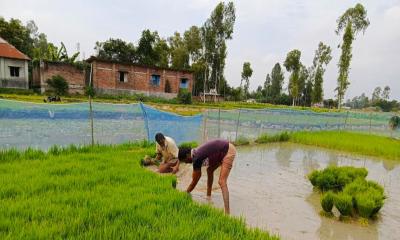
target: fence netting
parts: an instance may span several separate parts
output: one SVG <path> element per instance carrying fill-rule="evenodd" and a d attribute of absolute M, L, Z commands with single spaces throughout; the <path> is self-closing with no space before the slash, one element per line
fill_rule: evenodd
<path fill-rule="evenodd" d="M 400 138 L 400 130 L 391 131 L 388 126 L 389 119 L 394 115 L 392 113 L 342 112 L 317 112 L 302 110 L 276 109 L 242 109 L 232 110 L 210 109 L 198 115 L 187 117 L 158 110 L 145 104 L 118 104 L 92 103 L 93 115 L 93 137 L 95 143 L 104 144 L 113 144 L 131 141 L 147 139 L 154 142 L 155 133 L 160 132 L 175 139 L 178 144 L 189 141 L 203 142 L 208 139 L 222 138 L 234 141 L 241 136 L 253 139 L 264 133 L 273 134 L 285 131 L 295 131 L 342 130 L 362 132 L 396 137 Z M 71 144 L 82 145 L 91 143 L 91 132 L 89 103 L 63 104 L 41 104 L 4 100 L 0 100 L 0 149 L 9 148 L 34 148 L 47 149 L 53 145 L 65 146 Z"/>
<path fill-rule="evenodd" d="M 389 119 L 394 115 L 391 113 L 375 113 L 341 112 L 316 112 L 304 110 L 274 109 L 242 109 L 232 110 L 210 109 L 204 113 L 206 117 L 205 126 L 206 135 L 208 139 L 217 138 L 223 138 L 235 141 L 238 137 L 255 138 L 264 133 L 273 135 L 280 132 L 331 130 L 341 130 L 362 132 L 389 136 L 400 137 L 400 131 L 391 131 L 388 126 Z"/>
<path fill-rule="evenodd" d="M 145 124 L 148 131 L 148 139 L 154 142 L 154 137 L 156 133 L 160 132 L 166 135 L 171 137 L 175 140 L 177 144 L 184 142 L 195 141 L 200 142 L 201 140 L 202 124 L 203 116 L 199 114 L 195 116 L 182 116 L 168 112 L 164 112 L 143 104 L 140 104 L 142 108 L 145 120 Z"/>

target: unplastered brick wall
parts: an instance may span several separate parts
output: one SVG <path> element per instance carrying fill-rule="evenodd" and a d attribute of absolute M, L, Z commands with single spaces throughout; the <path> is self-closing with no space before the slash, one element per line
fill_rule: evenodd
<path fill-rule="evenodd" d="M 40 75 L 41 73 L 41 87 L 48 91 L 48 87 L 46 81 L 54 76 L 59 75 L 63 77 L 67 81 L 69 85 L 69 93 L 76 93 L 83 94 L 85 86 L 85 73 L 83 69 L 79 69 L 71 64 L 61 63 L 50 63 L 46 62 L 42 65 Z"/>
<path fill-rule="evenodd" d="M 133 64 L 126 64 L 96 60 L 92 62 L 93 66 L 93 81 L 95 88 L 107 90 L 135 90 L 147 93 L 151 95 L 156 95 L 159 93 L 165 93 L 165 89 L 166 81 L 168 80 L 171 87 L 171 93 L 177 94 L 179 91 L 181 79 L 188 79 L 188 90 L 191 91 L 193 86 L 193 77 L 192 73 L 184 71 L 176 71 L 165 69 L 140 66 Z M 152 75 L 159 75 L 159 84 L 156 85 L 152 84 Z M 125 74 L 122 77 L 121 74 Z"/>

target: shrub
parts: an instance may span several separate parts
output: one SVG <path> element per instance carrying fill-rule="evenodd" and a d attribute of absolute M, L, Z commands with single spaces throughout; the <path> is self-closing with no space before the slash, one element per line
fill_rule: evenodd
<path fill-rule="evenodd" d="M 243 145 L 247 145 L 251 143 L 250 142 L 249 139 L 243 136 L 239 136 L 235 142 L 234 141 L 234 145 L 239 146 Z"/>
<path fill-rule="evenodd" d="M 335 198 L 335 194 L 333 192 L 329 191 L 322 196 L 321 201 L 321 205 L 324 211 L 329 213 L 330 212 L 331 212 L 333 207 Z"/>
<path fill-rule="evenodd" d="M 67 81 L 61 76 L 60 75 L 56 75 L 46 81 L 47 83 L 54 92 L 55 94 L 60 96 L 65 95 L 68 93 L 69 86 Z"/>
<path fill-rule="evenodd" d="M 179 103 L 184 104 L 192 104 L 192 94 L 186 89 L 180 89 L 177 97 Z"/>
<path fill-rule="evenodd" d="M 336 195 L 334 202 L 335 207 L 336 207 L 342 216 L 350 216 L 352 215 L 353 205 L 353 201 L 351 196 L 347 194 L 343 193 L 340 193 Z"/>

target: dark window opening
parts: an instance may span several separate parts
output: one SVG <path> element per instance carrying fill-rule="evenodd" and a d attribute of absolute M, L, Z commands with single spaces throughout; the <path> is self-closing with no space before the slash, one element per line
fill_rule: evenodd
<path fill-rule="evenodd" d="M 19 73 L 20 67 L 15 67 L 11 66 L 9 67 L 10 71 L 10 76 L 13 77 L 19 77 Z"/>
<path fill-rule="evenodd" d="M 182 78 L 180 81 L 180 88 L 186 88 L 187 90 L 188 86 L 188 82 L 189 82 L 187 78 Z"/>
<path fill-rule="evenodd" d="M 128 73 L 126 72 L 119 71 L 119 82 L 127 82 L 128 81 L 127 78 Z"/>
<path fill-rule="evenodd" d="M 160 84 L 160 75 L 156 75 L 155 74 L 151 75 L 151 85 L 155 86 L 159 86 Z"/>

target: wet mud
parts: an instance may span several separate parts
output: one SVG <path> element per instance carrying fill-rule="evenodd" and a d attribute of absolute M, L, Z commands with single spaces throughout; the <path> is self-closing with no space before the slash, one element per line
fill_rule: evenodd
<path fill-rule="evenodd" d="M 244 217 L 248 224 L 279 235 L 284 239 L 361 239 L 365 240 L 382 239 L 399 239 L 400 233 L 400 165 L 395 162 L 346 154 L 341 152 L 287 143 L 238 148 L 238 153 L 228 180 L 231 214 Z M 334 218 L 328 218 L 320 215 L 321 207 L 319 201 L 319 194 L 314 192 L 306 176 L 311 170 L 323 168 L 329 165 L 335 165 L 339 166 L 348 165 L 367 168 L 369 173 L 367 178 L 376 181 L 384 186 L 387 197 L 385 204 L 376 220 L 372 221 L 366 226 L 356 222 L 342 222 Z M 192 194 L 192 198 L 196 201 L 223 209 L 222 195 L 218 183 L 219 169 L 215 173 L 213 190 L 211 198 L 206 198 L 206 173 L 204 168 L 202 177 L 198 185 Z M 185 190 L 191 180 L 192 167 L 187 164 L 181 164 L 180 170 L 177 175 L 178 179 L 177 189 Z"/>

